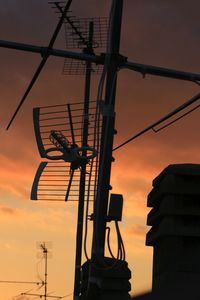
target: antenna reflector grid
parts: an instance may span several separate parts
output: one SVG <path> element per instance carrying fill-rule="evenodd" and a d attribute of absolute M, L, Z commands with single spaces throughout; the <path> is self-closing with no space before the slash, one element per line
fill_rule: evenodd
<path fill-rule="evenodd" d="M 55 147 L 51 142 L 49 138 L 52 130 L 59 130 L 72 145 L 74 142 L 81 147 L 83 142 L 82 129 L 84 119 L 88 119 L 88 147 L 95 147 L 100 144 L 101 126 L 101 120 L 97 131 L 96 125 L 96 106 L 95 102 L 92 102 L 87 117 L 83 112 L 83 102 L 79 103 L 75 103 L 51 106 L 41 107 L 34 110 L 34 123 L 35 133 L 39 151 L 42 158 L 50 158 L 46 156 L 49 148 Z M 31 200 L 52 201 L 78 201 L 79 197 L 80 177 L 80 168 L 71 169 L 71 164 L 61 159 L 41 162 L 36 173 L 32 188 L 31 195 Z M 98 170 L 98 157 L 94 157 L 86 166 L 86 180 L 85 199 L 89 199 L 89 201 L 93 201 L 95 196 L 96 183 Z M 94 132 L 98 132 L 98 142 Z M 70 107 L 70 116 L 69 113 L 69 105 Z M 95 148 L 98 152 L 100 150 Z"/>

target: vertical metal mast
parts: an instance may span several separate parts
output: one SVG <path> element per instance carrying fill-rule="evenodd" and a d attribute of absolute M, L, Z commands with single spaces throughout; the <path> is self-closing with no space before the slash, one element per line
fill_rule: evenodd
<path fill-rule="evenodd" d="M 45 261 L 45 272 L 44 276 L 45 274 L 44 285 L 44 299 L 46 300 L 47 298 L 47 275 L 48 277 L 47 270 L 47 262 L 48 250 L 45 244 L 46 243 L 44 243 L 40 245 L 42 250 L 43 250 L 44 257 Z"/>
<path fill-rule="evenodd" d="M 81 269 L 82 247 L 83 226 L 84 212 L 85 191 L 86 179 L 86 164 L 81 166 L 80 183 L 79 197 L 78 214 L 77 229 L 76 242 L 76 251 L 75 268 L 74 291 L 74 300 L 78 300 L 80 293 L 80 275 Z M 83 135 L 82 146 L 87 148 L 88 140 L 88 136 L 89 114 L 90 88 L 91 82 L 91 77 L 92 63 L 88 61 L 86 63 L 85 87 L 84 97 L 83 130 Z M 89 22 L 89 42 L 87 46 L 84 50 L 84 53 L 91 54 L 93 53 L 92 43 L 93 41 L 93 22 Z M 83 151 L 83 156 L 86 156 L 86 151 Z"/>
<path fill-rule="evenodd" d="M 92 257 L 100 257 L 104 256 L 105 238 L 106 220 L 108 204 L 108 199 L 110 187 L 110 180 L 112 157 L 113 140 L 115 120 L 115 101 L 117 77 L 117 73 L 119 64 L 119 55 L 120 41 L 122 17 L 123 4 L 123 0 L 113 0 L 112 4 L 108 38 L 108 51 L 106 55 L 106 62 L 107 73 L 106 86 L 105 103 L 103 109 L 103 119 L 102 136 L 101 145 L 100 162 L 98 186 L 97 198 L 95 202 L 94 223 L 93 246 L 92 253 Z"/>

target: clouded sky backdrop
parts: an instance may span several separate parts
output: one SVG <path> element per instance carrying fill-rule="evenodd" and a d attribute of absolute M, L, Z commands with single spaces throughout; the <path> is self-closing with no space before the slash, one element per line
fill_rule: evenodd
<path fill-rule="evenodd" d="M 84 79 L 80 76 L 62 76 L 63 59 L 50 57 L 38 81 L 9 131 L 4 130 L 35 69 L 41 59 L 40 55 L 0 48 L 0 68 L 0 134 L 1 138 L 0 163 L 0 257 L 1 266 L 0 280 L 38 280 L 43 274 L 42 262 L 37 258 L 36 242 L 41 241 L 51 241 L 53 246 L 51 250 L 52 257 L 49 261 L 49 291 L 59 295 L 71 294 L 73 287 L 73 276 L 77 205 L 69 203 L 53 204 L 30 201 L 30 192 L 33 179 L 40 160 L 34 136 L 32 120 L 32 108 L 36 106 L 74 102 L 83 100 Z M 112 172 L 112 182 L 113 190 L 123 194 L 125 202 L 123 220 L 121 227 L 127 252 L 127 259 L 132 270 L 132 290 L 136 294 L 151 288 L 152 249 L 145 247 L 146 217 L 148 210 L 146 206 L 146 198 L 151 189 L 151 182 L 163 168 L 172 163 L 199 163 L 199 117 L 200 112 L 197 110 L 182 120 L 157 134 L 150 132 L 116 152 Z M 199 57 L 200 49 L 200 31 L 199 16 L 200 4 L 198 0 L 175 0 L 171 1 L 157 0 L 124 0 L 124 6 L 121 45 L 121 53 L 131 61 L 200 73 Z M 117 115 L 116 126 L 118 133 L 115 139 L 115 145 L 128 138 L 199 92 L 199 86 L 194 83 L 150 76 L 143 78 L 141 74 L 126 70 L 121 70 L 118 79 L 116 111 Z M 46 46 L 58 20 L 56 15 L 45 0 L 0 0 L 0 39 Z M 73 14 L 79 17 L 108 16 L 111 1 L 84 0 L 86 1 L 74 0 L 72 6 Z M 9 300 L 22 292 L 32 289 L 32 286 L 7 284 L 0 283 L 0 299 Z M 65 48 L 63 30 L 54 48 Z M 98 77 L 93 77 L 92 99 L 95 100 Z"/>

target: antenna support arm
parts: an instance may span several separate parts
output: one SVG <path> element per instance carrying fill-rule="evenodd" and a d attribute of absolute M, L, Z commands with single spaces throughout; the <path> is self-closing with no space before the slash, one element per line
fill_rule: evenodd
<path fill-rule="evenodd" d="M 129 69 L 140 73 L 144 76 L 147 74 L 153 75 L 156 76 L 165 77 L 182 80 L 195 82 L 196 81 L 200 81 L 200 74 L 193 73 L 181 71 L 173 69 L 163 68 L 165 67 L 160 67 L 149 65 L 132 62 L 127 61 L 124 65 L 123 68 Z"/>
<path fill-rule="evenodd" d="M 132 70 L 140 73 L 144 76 L 148 74 L 156 76 L 165 77 L 182 80 L 195 82 L 196 81 L 200 81 L 200 74 L 188 72 L 172 69 L 161 67 L 150 65 L 143 64 L 127 61 L 127 58 L 125 56 L 118 54 L 113 54 L 113 58 L 117 63 L 118 67 Z M 105 54 L 97 55 L 92 54 L 80 53 L 65 50 L 57 49 L 49 49 L 49 55 L 57 56 L 57 57 L 77 59 L 79 60 L 91 62 L 98 64 L 104 64 L 105 58 Z M 47 47 L 33 45 L 15 42 L 0 40 L 0 48 L 5 48 L 18 50 L 35 53 L 39 53 L 43 57 L 47 51 Z"/>
<path fill-rule="evenodd" d="M 103 64 L 104 62 L 104 58 L 98 55 L 94 55 L 83 53 L 79 53 L 65 50 L 55 49 L 51 49 L 49 50 L 49 55 L 51 55 L 64 58 L 69 58 L 76 59 L 84 61 L 92 62 L 98 64 Z M 46 54 L 47 50 L 47 47 L 38 46 L 27 44 L 2 40 L 0 40 L 0 48 L 5 48 L 19 50 L 28 52 L 37 53 L 41 54 L 42 57 Z"/>

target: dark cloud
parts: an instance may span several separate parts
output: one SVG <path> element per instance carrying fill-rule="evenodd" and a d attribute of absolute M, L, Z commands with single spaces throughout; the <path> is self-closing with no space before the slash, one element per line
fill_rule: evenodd
<path fill-rule="evenodd" d="M 12 215 L 16 214 L 16 209 L 14 209 L 10 207 L 0 206 L 0 214 L 5 215 Z"/>
<path fill-rule="evenodd" d="M 198 13 L 200 6 L 198 1 L 183 1 L 177 0 L 172 2 L 170 1 L 145 1 L 125 1 L 124 24 L 124 36 L 122 37 L 123 43 L 122 47 L 133 60 L 141 60 L 147 64 L 148 60 L 150 64 L 156 63 L 173 67 L 191 67 L 191 63 L 195 61 L 198 57 L 198 50 L 200 45 L 199 40 L 200 25 Z"/>

